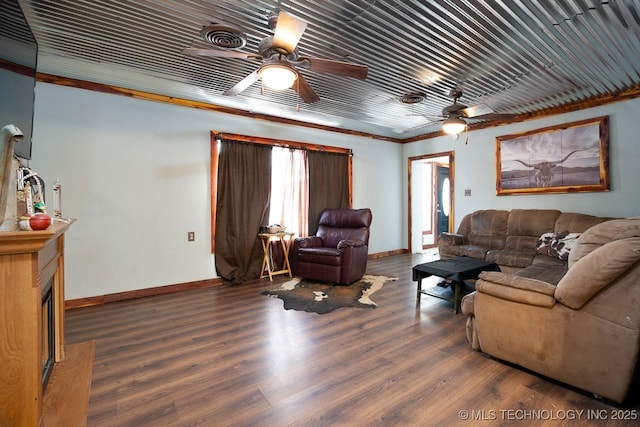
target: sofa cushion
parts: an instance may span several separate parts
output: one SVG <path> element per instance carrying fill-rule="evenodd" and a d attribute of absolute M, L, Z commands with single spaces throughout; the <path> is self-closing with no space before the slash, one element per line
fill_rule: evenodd
<path fill-rule="evenodd" d="M 640 261 L 640 237 L 632 237 L 625 239 L 612 241 L 596 249 L 576 262 L 558 284 L 555 294 L 556 299 L 570 308 L 579 309 L 597 293 L 613 282 L 633 265 Z"/>
<path fill-rule="evenodd" d="M 546 232 L 553 232 L 556 219 L 560 214 L 560 211 L 554 210 L 528 209 L 515 209 L 510 212 L 504 249 L 518 251 L 523 251 L 535 254 L 536 244 L 540 235 Z M 531 262 L 532 258 L 528 261 Z"/>
<path fill-rule="evenodd" d="M 568 269 L 567 264 L 562 262 L 557 265 L 541 263 L 533 264 L 532 265 L 514 273 L 515 276 L 530 278 L 542 281 L 552 285 L 556 285 L 566 273 Z M 559 261 L 556 257 L 555 259 Z"/>
<path fill-rule="evenodd" d="M 464 256 L 479 259 L 485 259 L 486 252 L 490 249 L 483 247 L 472 245 L 459 245 L 455 246 L 447 246 L 447 256 Z"/>
<path fill-rule="evenodd" d="M 485 257 L 485 261 L 497 263 L 497 265 L 521 268 L 529 266 L 532 262 L 536 252 L 530 251 L 509 250 L 505 249 L 503 250 L 492 250 L 487 253 Z"/>
<path fill-rule="evenodd" d="M 537 237 L 546 232 L 550 232 L 554 231 L 556 219 L 560 216 L 561 212 L 557 210 L 535 209 L 513 209 L 510 213 L 508 220 L 507 234 L 510 236 L 528 236 Z"/>
<path fill-rule="evenodd" d="M 470 227 L 470 232 L 468 236 L 468 243 L 475 246 L 490 249 L 500 249 L 504 248 L 506 235 L 507 223 L 509 216 L 509 211 L 495 210 L 480 210 L 471 214 Z"/>
<path fill-rule="evenodd" d="M 540 264 L 550 266 L 563 266 L 567 269 L 567 262 L 560 259 L 544 254 L 537 254 L 533 260 L 532 265 Z"/>
<path fill-rule="evenodd" d="M 640 236 L 640 220 L 616 219 L 603 222 L 592 227 L 585 231 L 579 238 L 575 247 L 570 253 L 568 261 L 570 268 L 576 262 L 598 248 L 611 241 Z"/>
<path fill-rule="evenodd" d="M 562 212 L 557 219 L 554 231 L 558 231 L 569 230 L 570 232 L 583 233 L 588 229 L 596 225 L 614 218 L 604 217 L 599 217 L 585 214 L 568 212 Z"/>
<path fill-rule="evenodd" d="M 537 243 L 539 236 L 538 235 L 534 236 L 507 236 L 505 242 L 505 249 L 507 250 L 524 251 L 532 253 L 535 253 Z"/>
<path fill-rule="evenodd" d="M 481 210 L 471 213 L 471 233 L 480 236 L 502 236 L 506 235 L 508 219 L 510 215 L 509 211 L 497 210 Z"/>

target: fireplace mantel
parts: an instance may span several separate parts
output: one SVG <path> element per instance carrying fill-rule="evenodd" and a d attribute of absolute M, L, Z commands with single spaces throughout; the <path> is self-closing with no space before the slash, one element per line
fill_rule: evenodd
<path fill-rule="evenodd" d="M 42 414 L 43 388 L 43 335 L 42 288 L 52 281 L 54 334 L 53 345 L 54 363 L 62 361 L 65 357 L 64 334 L 64 234 L 71 224 L 55 221 L 48 229 L 41 231 L 22 231 L 0 232 L 0 317 L 1 334 L 0 339 L 0 400 L 3 406 L 0 412 L 0 425 L 35 426 L 40 425 Z"/>

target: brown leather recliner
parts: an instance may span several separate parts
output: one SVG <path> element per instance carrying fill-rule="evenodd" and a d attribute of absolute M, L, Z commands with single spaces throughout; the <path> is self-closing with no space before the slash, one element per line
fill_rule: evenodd
<path fill-rule="evenodd" d="M 321 212 L 318 229 L 315 236 L 296 238 L 290 252 L 291 265 L 296 276 L 337 284 L 348 285 L 362 278 L 366 270 L 368 252 L 369 230 L 372 219 L 371 209 L 326 209 Z"/>

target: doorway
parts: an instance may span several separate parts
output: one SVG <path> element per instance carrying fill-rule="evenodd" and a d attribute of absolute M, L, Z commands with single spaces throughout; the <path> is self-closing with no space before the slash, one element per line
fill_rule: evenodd
<path fill-rule="evenodd" d="M 422 253 L 437 246 L 437 237 L 443 232 L 450 231 L 453 223 L 453 190 L 454 152 L 446 152 L 409 158 L 408 173 L 409 196 L 408 200 L 409 248 L 412 253 Z"/>
<path fill-rule="evenodd" d="M 443 166 L 439 164 L 436 164 L 436 190 L 435 194 L 436 204 L 436 230 L 435 237 L 439 236 L 443 232 L 449 232 L 450 206 L 450 180 L 449 165 Z"/>

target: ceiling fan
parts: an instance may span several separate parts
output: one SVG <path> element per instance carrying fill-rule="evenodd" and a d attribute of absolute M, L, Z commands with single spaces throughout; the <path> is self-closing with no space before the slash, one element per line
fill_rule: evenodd
<path fill-rule="evenodd" d="M 261 78 L 264 85 L 275 90 L 293 88 L 305 103 L 313 103 L 319 101 L 319 97 L 299 71 L 303 69 L 362 79 L 367 78 L 368 66 L 334 60 L 299 56 L 297 46 L 307 26 L 306 22 L 281 10 L 276 16 L 275 12 L 268 19 L 269 28 L 274 30 L 274 35 L 267 37 L 260 42 L 257 54 L 241 52 L 235 49 L 245 46 L 246 38 L 242 32 L 233 26 L 226 24 L 213 24 L 203 27 L 200 34 L 205 40 L 220 48 L 184 48 L 181 53 L 188 55 L 208 57 L 224 57 L 262 60 L 262 65 L 235 85 L 226 91 L 223 95 L 234 96 L 239 94 Z M 223 38 L 229 35 L 235 38 L 239 37 L 244 40 L 240 46 L 228 46 L 227 39 L 221 42 L 217 38 L 221 32 L 226 33 Z"/>
<path fill-rule="evenodd" d="M 504 114 L 496 113 L 487 104 L 480 104 L 469 107 L 458 102 L 458 99 L 462 97 L 463 93 L 461 89 L 458 88 L 450 90 L 449 95 L 453 100 L 453 104 L 446 107 L 442 110 L 442 117 L 445 119 L 442 124 L 442 129 L 445 134 L 457 135 L 467 129 L 467 121 L 464 119 L 487 120 L 511 120 L 517 115 L 513 114 Z"/>

